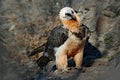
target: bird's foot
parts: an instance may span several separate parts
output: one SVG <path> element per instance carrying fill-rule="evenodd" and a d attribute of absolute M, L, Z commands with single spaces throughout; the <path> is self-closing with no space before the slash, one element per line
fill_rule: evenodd
<path fill-rule="evenodd" d="M 77 66 L 75 67 L 74 68 L 74 69 L 81 70 L 82 70 L 83 67 L 81 66 Z"/>
<path fill-rule="evenodd" d="M 67 68 L 60 70 L 58 69 L 53 72 L 56 74 L 58 74 L 69 73 L 69 70 L 71 70 L 71 68 Z"/>

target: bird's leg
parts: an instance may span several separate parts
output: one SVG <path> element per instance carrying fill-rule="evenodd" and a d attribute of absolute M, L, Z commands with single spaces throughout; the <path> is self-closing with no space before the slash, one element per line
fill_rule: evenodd
<path fill-rule="evenodd" d="M 66 71 L 68 65 L 67 60 L 67 55 L 63 53 L 57 53 L 56 58 L 56 65 L 58 70 Z"/>
<path fill-rule="evenodd" d="M 74 59 L 76 66 L 75 68 L 80 69 L 82 64 L 83 58 L 84 47 L 84 43 L 82 46 L 81 44 L 81 47 L 77 54 L 74 56 Z"/>
<path fill-rule="evenodd" d="M 77 68 L 81 67 L 83 58 L 83 54 L 84 53 L 81 52 L 77 53 L 74 57 L 74 59 L 76 66 L 75 68 Z"/>

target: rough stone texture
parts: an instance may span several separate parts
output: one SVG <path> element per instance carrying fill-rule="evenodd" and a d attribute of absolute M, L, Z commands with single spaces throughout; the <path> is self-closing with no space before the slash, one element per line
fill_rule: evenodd
<path fill-rule="evenodd" d="M 119 64 L 120 46 L 120 38 L 119 40 L 120 34 L 119 36 L 120 30 L 120 1 L 118 0 L 65 0 L 14 0 L 0 0 L 0 53 L 1 57 L 0 64 L 0 76 L 2 80 L 12 80 L 16 79 L 23 80 L 31 80 L 37 76 L 39 76 L 36 78 L 43 80 L 47 78 L 49 80 L 59 80 L 68 79 L 69 77 L 73 80 L 75 80 L 74 77 L 77 80 L 99 80 L 102 75 L 102 79 L 109 80 L 110 80 L 107 76 L 103 76 L 105 74 L 109 71 L 114 74 L 114 70 L 115 68 L 120 69 Z M 37 47 L 46 43 L 47 37 L 48 37 L 50 32 L 56 25 L 60 24 L 59 18 L 58 17 L 58 13 L 60 9 L 67 5 L 68 5 L 72 7 L 80 12 L 79 16 L 81 17 L 83 23 L 89 27 L 92 32 L 92 35 L 89 41 L 97 48 L 100 50 L 103 56 L 101 59 L 95 61 L 95 62 L 92 67 L 87 68 L 86 67 L 85 72 L 75 71 L 74 70 L 67 74 L 69 76 L 63 76 L 64 74 L 62 75 L 63 77 L 49 73 L 46 73 L 50 75 L 48 77 L 45 72 L 38 71 L 38 74 L 34 77 L 35 72 L 38 68 L 35 67 L 34 60 L 35 60 L 41 56 L 41 53 L 39 56 L 39 54 L 31 58 L 27 56 L 31 50 L 32 50 Z M 40 73 L 42 76 L 46 76 L 45 78 L 41 78 Z M 115 63 L 118 66 L 114 66 Z M 111 74 L 109 75 L 108 73 L 108 76 L 111 76 Z M 112 64 L 112 69 L 111 67 Z M 74 75 L 72 74 L 75 73 Z"/>

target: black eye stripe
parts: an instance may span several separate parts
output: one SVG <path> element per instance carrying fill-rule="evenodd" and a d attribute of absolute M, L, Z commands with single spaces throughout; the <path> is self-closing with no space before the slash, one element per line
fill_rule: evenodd
<path fill-rule="evenodd" d="M 69 13 L 65 13 L 66 17 L 70 17 L 71 19 L 76 20 L 76 16 L 75 18 L 74 14 Z"/>
<path fill-rule="evenodd" d="M 71 11 L 73 15 L 73 13 L 75 12 Z"/>
<path fill-rule="evenodd" d="M 71 16 L 71 14 L 69 13 L 64 13 L 66 14 L 64 15 Z"/>

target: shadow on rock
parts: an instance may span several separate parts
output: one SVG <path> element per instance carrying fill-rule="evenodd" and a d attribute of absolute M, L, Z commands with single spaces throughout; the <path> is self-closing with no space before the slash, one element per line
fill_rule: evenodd
<path fill-rule="evenodd" d="M 84 53 L 83 66 L 88 67 L 89 67 L 93 64 L 94 60 L 101 58 L 101 56 L 102 56 L 100 51 L 94 46 L 89 42 L 86 42 L 85 49 L 84 48 Z"/>

